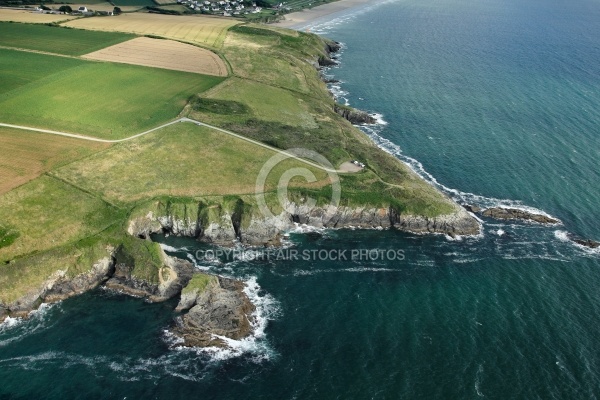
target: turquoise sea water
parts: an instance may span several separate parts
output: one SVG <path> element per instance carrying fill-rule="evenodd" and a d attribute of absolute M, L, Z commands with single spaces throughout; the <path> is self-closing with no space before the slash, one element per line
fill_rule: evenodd
<path fill-rule="evenodd" d="M 554 1 L 550 0 L 392 0 L 309 28 L 344 43 L 340 67 L 327 71 L 344 82 L 334 89 L 343 102 L 380 114 L 387 124 L 366 131 L 375 140 L 456 199 L 485 206 L 499 204 L 534 208 L 561 219 L 562 225 L 548 227 L 484 220 L 482 237 L 454 240 L 441 236 L 418 236 L 392 231 L 328 231 L 316 234 L 291 233 L 289 245 L 298 250 L 364 249 L 403 250 L 404 259 L 349 261 L 242 260 L 198 263 L 200 268 L 249 281 L 251 297 L 259 304 L 261 326 L 256 338 L 234 343 L 234 350 L 222 352 L 178 350 L 168 332 L 173 304 L 150 304 L 101 290 L 45 308 L 28 321 L 14 321 L 0 326 L 0 398 L 186 398 L 443 399 L 495 398 L 506 399 L 575 399 L 600 397 L 600 254 L 572 245 L 565 232 L 600 240 L 597 205 L 600 193 L 600 2 L 593 0 Z M 185 257 L 210 248 L 189 239 L 158 237 L 170 253 Z"/>

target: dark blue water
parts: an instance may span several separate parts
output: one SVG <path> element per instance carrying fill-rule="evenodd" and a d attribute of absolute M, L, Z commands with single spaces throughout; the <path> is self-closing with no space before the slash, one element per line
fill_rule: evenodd
<path fill-rule="evenodd" d="M 598 1 L 485 0 L 474 2 L 451 0 L 392 1 L 324 25 L 310 27 L 344 43 L 341 67 L 329 71 L 344 82 L 337 90 L 353 106 L 380 113 L 387 124 L 367 131 L 374 139 L 455 198 L 484 206 L 502 204 L 537 209 L 560 219 L 563 224 L 551 227 L 483 221 L 483 236 L 475 238 L 424 237 L 392 231 L 329 231 L 319 235 L 290 234 L 289 247 L 298 251 L 376 249 L 402 253 L 393 260 L 369 259 L 340 261 L 256 259 L 198 261 L 199 268 L 249 281 L 251 297 L 259 304 L 261 326 L 256 337 L 235 343 L 230 351 L 197 351 L 178 349 L 168 332 L 173 304 L 151 304 L 99 290 L 45 309 L 28 321 L 13 321 L 0 327 L 0 398 L 183 398 L 309 398 L 326 399 L 467 398 L 562 399 L 600 397 L 600 255 L 576 246 L 566 239 L 566 231 L 600 240 L 598 224 L 600 125 L 600 8 Z M 159 238 L 170 253 L 185 257 L 209 248 L 190 239 Z"/>

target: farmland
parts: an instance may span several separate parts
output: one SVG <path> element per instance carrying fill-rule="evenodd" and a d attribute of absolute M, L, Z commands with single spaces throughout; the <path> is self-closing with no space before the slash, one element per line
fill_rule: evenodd
<path fill-rule="evenodd" d="M 4 90 L 4 95 L 0 95 L 0 122 L 85 134 L 101 138 L 114 139 L 125 137 L 149 129 L 176 117 L 192 94 L 202 92 L 221 82 L 221 78 L 168 70 L 122 64 L 87 62 L 38 54 L 30 54 L 0 49 L 1 62 L 0 82 L 9 81 L 13 84 Z M 22 67 L 24 57 L 33 65 L 54 64 L 57 72 L 29 82 L 22 80 L 20 85 L 7 78 Z M 66 67 L 62 70 L 58 68 L 61 64 Z"/>
<path fill-rule="evenodd" d="M 0 127 L 0 146 L 2 153 L 0 160 L 0 195 L 33 179 L 43 173 L 57 167 L 86 156 L 107 146 L 101 144 L 60 137 L 56 137 L 44 134 Z"/>
<path fill-rule="evenodd" d="M 7 21 L 29 23 L 36 23 L 41 24 L 52 23 L 69 20 L 76 18 L 76 17 L 68 15 L 52 14 L 47 14 L 33 13 L 28 11 L 16 10 L 4 9 L 0 9 L 0 21 Z"/>
<path fill-rule="evenodd" d="M 173 16 L 145 13 L 122 14 L 117 18 L 103 18 L 97 17 L 81 19 L 67 22 L 63 26 L 86 29 L 104 31 L 135 33 L 141 35 L 154 35 L 192 43 L 213 48 L 221 48 L 227 33 L 227 29 L 239 23 L 233 20 L 203 16 Z"/>
<path fill-rule="evenodd" d="M 60 54 L 77 56 L 92 52 L 130 39 L 134 37 L 133 35 L 113 32 L 99 32 L 74 29 L 67 29 L 55 26 L 12 23 L 4 22 L 0 24 L 0 45 L 5 46 L 43 51 Z"/>
<path fill-rule="evenodd" d="M 145 37 L 140 37 L 85 55 L 83 58 L 97 60 L 108 61 L 153 67 L 218 76 L 227 76 L 227 68 L 224 62 L 214 52 L 195 46 L 170 40 L 156 39 Z"/>

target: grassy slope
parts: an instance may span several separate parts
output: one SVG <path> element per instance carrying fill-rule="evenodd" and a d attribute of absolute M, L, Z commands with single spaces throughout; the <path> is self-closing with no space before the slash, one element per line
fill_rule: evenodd
<path fill-rule="evenodd" d="M 125 204 L 162 195 L 191 197 L 198 196 L 254 193 L 256 178 L 265 161 L 273 156 L 275 152 L 191 123 L 181 123 L 152 133 L 135 140 L 116 145 L 105 151 L 58 169 L 53 174 L 76 185 L 99 194 L 111 202 Z M 296 161 L 289 160 L 278 165 L 269 177 L 267 183 L 272 190 L 282 172 L 290 168 L 304 165 Z M 325 178 L 326 174 L 310 167 L 314 174 L 321 179 Z"/>
<path fill-rule="evenodd" d="M 131 39 L 136 36 L 130 34 L 111 32 L 104 32 L 88 31 L 76 29 L 67 29 L 62 27 L 34 24 L 23 24 L 2 22 L 0 25 L 0 45 L 48 52 L 60 54 L 76 56 L 85 54 Z"/>
<path fill-rule="evenodd" d="M 59 245 L 71 242 L 100 232 L 123 217 L 121 212 L 98 198 L 59 180 L 48 176 L 43 176 L 0 197 L 0 220 L 3 224 L 14 227 L 20 234 L 11 246 L 0 248 L 0 262 L 9 260 L 23 255 L 50 249 Z"/>
<path fill-rule="evenodd" d="M 0 50 L 0 56 L 3 60 L 0 77 L 10 76 L 23 65 L 25 59 L 34 64 L 55 66 L 53 73 L 28 82 L 22 78 L 22 85 L 0 95 L 0 122 L 85 134 L 108 139 L 117 139 L 144 131 L 176 117 L 192 94 L 201 92 L 221 82 L 222 78 L 175 71 L 121 64 L 88 62 L 38 54 L 30 54 L 8 50 Z"/>
<path fill-rule="evenodd" d="M 108 146 L 103 144 L 78 140 L 64 137 L 58 137 L 40 133 L 0 127 L 0 146 L 2 153 L 0 160 L 0 195 L 25 183 L 45 172 L 91 154 Z"/>
<path fill-rule="evenodd" d="M 228 81 L 204 93 L 198 103 L 189 108 L 192 117 L 220 126 L 283 149 L 299 147 L 305 147 L 322 154 L 336 166 L 352 159 L 359 159 L 367 164 L 367 171 L 353 176 L 342 176 L 342 199 L 344 204 L 357 205 L 366 203 L 380 206 L 393 205 L 401 212 L 432 216 L 453 212 L 453 207 L 447 199 L 394 158 L 376 147 L 365 135 L 333 111 L 334 101 L 328 94 L 315 69 L 305 61 L 324 54 L 322 41 L 314 35 L 277 29 L 272 27 L 242 25 L 231 28 L 222 50 L 238 79 Z M 213 99 L 223 101 L 238 112 L 232 113 L 212 107 L 207 102 Z M 312 191 L 312 196 L 325 200 L 328 194 L 325 187 L 323 192 Z"/>

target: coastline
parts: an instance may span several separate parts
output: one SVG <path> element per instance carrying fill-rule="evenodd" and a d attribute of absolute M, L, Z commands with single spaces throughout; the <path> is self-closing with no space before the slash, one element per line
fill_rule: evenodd
<path fill-rule="evenodd" d="M 305 9 L 301 11 L 292 13 L 286 15 L 284 20 L 276 22 L 273 25 L 278 27 L 292 29 L 298 29 L 306 25 L 322 18 L 334 15 L 352 9 L 373 4 L 373 1 L 365 0 L 339 0 L 334 2 L 322 5 L 309 9 Z"/>

